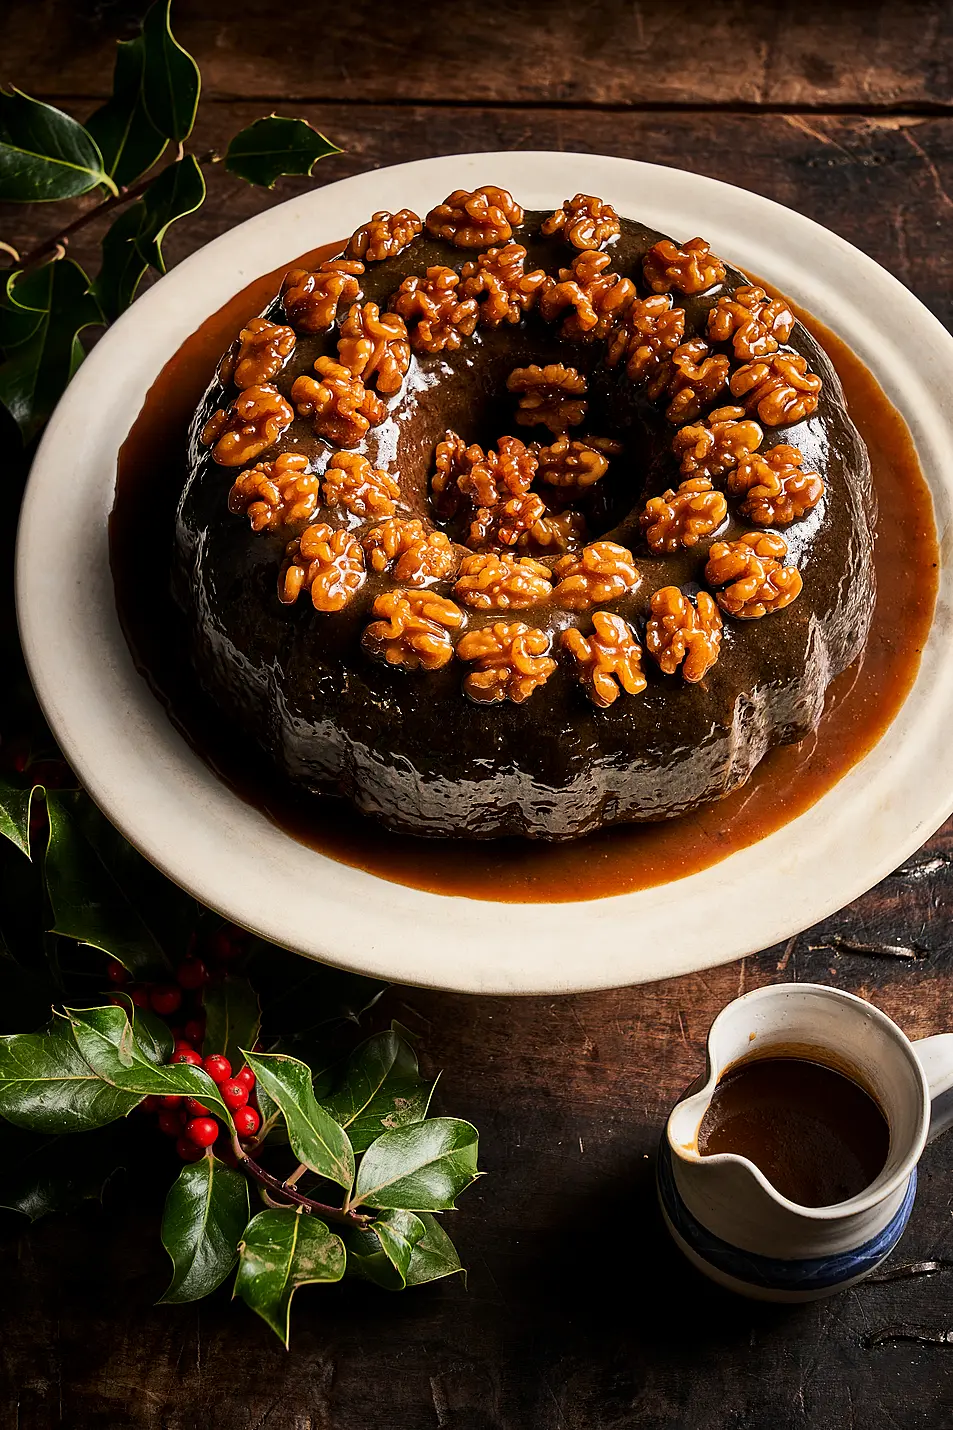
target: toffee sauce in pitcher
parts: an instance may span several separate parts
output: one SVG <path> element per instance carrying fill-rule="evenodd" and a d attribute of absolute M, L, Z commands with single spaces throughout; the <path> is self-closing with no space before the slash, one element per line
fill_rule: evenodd
<path fill-rule="evenodd" d="M 698 1151 L 703 1157 L 728 1152 L 745 1157 L 757 1167 L 780 1194 L 803 1207 L 831 1206 L 853 1197 L 870 1185 L 885 1165 L 889 1148 L 889 1130 L 886 1118 L 875 1100 L 856 1081 L 833 1068 L 803 1057 L 763 1056 L 744 1060 L 728 1069 L 718 1084 L 698 1131 Z"/>

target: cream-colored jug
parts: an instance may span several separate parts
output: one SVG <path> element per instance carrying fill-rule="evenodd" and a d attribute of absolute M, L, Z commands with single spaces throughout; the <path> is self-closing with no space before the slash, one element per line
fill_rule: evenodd
<path fill-rule="evenodd" d="M 666 1224 L 685 1255 L 710 1277 L 739 1293 L 768 1300 L 797 1301 L 824 1297 L 865 1277 L 892 1251 L 906 1226 L 915 1198 L 917 1162 L 927 1141 L 953 1124 L 953 1033 L 911 1042 L 890 1018 L 857 996 L 817 984 L 783 984 L 762 987 L 729 1004 L 715 1019 L 708 1037 L 706 1074 L 672 1110 L 661 1144 L 658 1168 L 659 1195 Z M 876 1097 L 889 1125 L 889 1151 L 883 1170 L 863 1192 L 834 1206 L 801 1207 L 780 1194 L 750 1160 L 733 1152 L 701 1157 L 696 1146 L 699 1128 L 721 1074 L 745 1056 L 766 1053 L 811 1056 L 849 1072 Z"/>

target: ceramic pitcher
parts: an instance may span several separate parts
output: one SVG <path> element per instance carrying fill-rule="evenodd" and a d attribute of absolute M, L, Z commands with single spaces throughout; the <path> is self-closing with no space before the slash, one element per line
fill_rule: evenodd
<path fill-rule="evenodd" d="M 918 1160 L 926 1143 L 953 1123 L 953 1032 L 911 1042 L 890 1018 L 859 997 L 818 984 L 781 984 L 756 989 L 727 1006 L 714 1021 L 708 1037 L 706 1077 L 692 1086 L 670 1114 L 659 1152 L 658 1189 L 664 1218 L 675 1241 L 693 1264 L 718 1283 L 747 1296 L 774 1301 L 803 1301 L 827 1296 L 869 1275 L 892 1250 L 905 1229 L 915 1198 Z M 782 1196 L 748 1158 L 727 1153 L 701 1157 L 697 1145 L 699 1128 L 721 1074 L 745 1056 L 764 1055 L 814 1057 L 850 1074 L 876 1098 L 890 1126 L 887 1162 L 875 1180 L 859 1194 L 833 1206 L 801 1206 Z"/>

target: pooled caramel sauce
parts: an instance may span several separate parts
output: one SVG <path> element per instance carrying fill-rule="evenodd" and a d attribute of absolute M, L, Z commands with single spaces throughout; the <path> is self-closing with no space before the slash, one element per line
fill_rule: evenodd
<path fill-rule="evenodd" d="M 830 685 L 820 727 L 798 744 L 776 748 L 761 762 L 747 784 L 722 800 L 687 816 L 650 825 L 620 826 L 561 845 L 513 838 L 490 841 L 431 839 L 392 834 L 338 799 L 300 796 L 251 755 L 248 739 L 229 734 L 219 713 L 201 693 L 182 655 L 187 646 L 183 618 L 168 595 L 175 508 L 184 480 L 188 423 L 221 356 L 245 321 L 268 306 L 288 266 L 310 266 L 340 249 L 330 244 L 250 283 L 190 336 L 159 373 L 119 454 L 116 496 L 109 534 L 118 613 L 137 667 L 189 743 L 230 787 L 292 835 L 327 856 L 392 881 L 440 893 L 507 902 L 560 902 L 586 900 L 638 890 L 698 872 L 767 836 L 809 808 L 875 745 L 900 709 L 915 678 L 933 617 L 940 559 L 931 499 L 908 428 L 869 371 L 842 341 L 808 313 L 793 309 L 832 359 L 844 386 L 850 414 L 868 447 L 879 505 L 875 559 L 879 597 L 865 654 Z"/>
<path fill-rule="evenodd" d="M 855 1196 L 872 1183 L 884 1167 L 889 1149 L 889 1129 L 885 1116 L 873 1098 L 855 1080 L 823 1064 L 798 1057 L 775 1056 L 744 1061 L 729 1069 L 718 1083 L 698 1132 L 698 1149 L 702 1157 L 730 1152 L 749 1159 L 782 1195 L 804 1207 L 831 1206 Z"/>

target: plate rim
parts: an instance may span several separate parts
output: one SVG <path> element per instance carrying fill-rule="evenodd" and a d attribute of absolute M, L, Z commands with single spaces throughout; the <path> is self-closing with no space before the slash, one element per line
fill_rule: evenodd
<path fill-rule="evenodd" d="M 903 862 L 953 812 L 953 760 L 929 722 L 953 706 L 953 663 L 939 658 L 953 632 L 953 570 L 947 554 L 953 496 L 953 401 L 941 388 L 953 351 L 953 337 L 897 279 L 838 235 L 764 196 L 688 171 L 610 156 L 528 150 L 438 156 L 355 175 L 278 204 L 221 235 L 164 276 L 109 329 L 83 364 L 53 415 L 35 457 L 20 518 L 16 559 L 17 612 L 25 658 L 44 713 L 73 770 L 100 808 L 138 849 L 201 901 L 277 943 L 345 969 L 450 991 L 536 995 L 589 991 L 697 972 L 782 941 L 849 903 Z M 454 186 L 484 182 L 503 183 L 528 207 L 547 207 L 576 190 L 595 192 L 646 222 L 686 239 L 700 229 L 733 262 L 770 280 L 834 329 L 870 367 L 911 428 L 933 496 L 942 553 L 937 608 L 914 687 L 879 743 L 809 810 L 747 850 L 668 884 L 594 900 L 553 904 L 500 903 L 414 889 L 339 863 L 298 843 L 224 785 L 186 744 L 136 669 L 118 626 L 104 532 L 114 488 L 115 456 L 152 380 L 183 339 L 252 278 L 353 229 L 373 208 L 432 205 Z M 56 483 L 68 457 L 76 490 Z M 895 320 L 889 330 L 880 317 L 883 304 Z"/>

